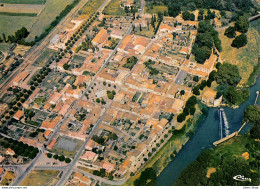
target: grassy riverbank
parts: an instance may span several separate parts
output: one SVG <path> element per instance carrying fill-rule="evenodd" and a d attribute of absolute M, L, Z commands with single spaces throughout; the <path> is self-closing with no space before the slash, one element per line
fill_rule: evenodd
<path fill-rule="evenodd" d="M 172 135 L 171 137 L 152 158 L 150 158 L 144 166 L 132 177 L 123 185 L 129 186 L 133 185 L 134 180 L 135 180 L 140 177 L 141 172 L 145 169 L 149 167 L 152 167 L 156 172 L 157 176 L 161 173 L 166 166 L 170 163 L 175 156 L 182 148 L 188 141 L 190 138 L 197 130 L 201 122 L 205 121 L 206 115 L 202 113 L 204 112 L 205 113 L 207 108 L 206 106 L 200 103 L 198 103 L 195 114 L 194 114 L 193 118 L 187 118 L 187 120 L 183 127 L 179 130 L 174 130 Z"/>
<path fill-rule="evenodd" d="M 259 171 L 257 168 L 258 161 L 257 158 L 257 154 L 259 154 L 259 141 L 255 140 L 247 133 L 241 136 L 235 137 L 221 144 L 215 148 L 211 148 L 207 150 L 202 152 L 200 156 L 188 166 L 184 170 L 181 175 L 175 183 L 175 185 L 196 186 L 200 185 L 209 186 L 215 185 L 216 186 L 230 185 L 234 186 L 243 185 L 247 186 L 248 185 L 259 185 Z M 251 178 L 251 182 L 243 182 L 234 180 L 232 177 L 236 175 L 242 175 L 247 178 Z M 211 174 L 207 173 L 214 168 L 214 170 Z"/>

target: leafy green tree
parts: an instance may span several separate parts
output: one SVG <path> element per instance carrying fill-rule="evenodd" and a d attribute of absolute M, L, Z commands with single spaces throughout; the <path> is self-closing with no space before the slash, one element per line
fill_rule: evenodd
<path fill-rule="evenodd" d="M 140 177 L 134 181 L 134 185 L 137 186 L 151 186 L 156 185 L 156 171 L 152 168 L 146 168 L 143 172 L 142 170 Z"/>
<path fill-rule="evenodd" d="M 232 42 L 231 46 L 234 47 L 239 48 L 244 47 L 247 43 L 247 36 L 244 34 L 240 34 L 242 35 L 237 36 Z"/>
<path fill-rule="evenodd" d="M 235 24 L 235 26 L 236 30 L 240 32 L 245 33 L 248 31 L 249 25 L 249 21 L 247 16 L 245 15 L 241 16 L 239 16 Z"/>
<path fill-rule="evenodd" d="M 231 86 L 235 86 L 240 82 L 241 78 L 240 74 L 239 73 L 238 67 L 229 63 L 224 62 L 219 68 L 217 73 L 215 77 L 218 84 L 222 85 L 223 84 L 227 84 Z"/>
<path fill-rule="evenodd" d="M 225 31 L 224 35 L 225 35 L 229 38 L 234 38 L 236 35 L 236 31 L 235 27 L 229 26 Z"/>
<path fill-rule="evenodd" d="M 72 162 L 71 161 L 71 159 L 69 158 L 65 158 L 65 162 L 68 163 Z"/>
<path fill-rule="evenodd" d="M 51 153 L 47 153 L 47 157 L 50 158 L 52 158 L 52 154 Z"/>

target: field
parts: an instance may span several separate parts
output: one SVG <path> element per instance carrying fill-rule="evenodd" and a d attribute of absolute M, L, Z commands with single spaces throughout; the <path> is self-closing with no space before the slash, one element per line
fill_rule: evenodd
<path fill-rule="evenodd" d="M 30 29 L 30 33 L 28 37 L 27 38 L 29 41 L 34 40 L 35 36 L 39 36 L 45 29 L 45 28 L 49 26 L 50 24 L 60 13 L 67 5 L 72 3 L 74 1 L 72 0 L 65 0 L 67 1 L 61 0 L 47 0 L 45 7 L 42 11 L 37 20 L 33 23 L 31 28 Z"/>
<path fill-rule="evenodd" d="M 39 36 L 50 24 L 60 13 L 67 5 L 72 3 L 75 0 L 65 0 L 67 1 L 61 0 L 0 0 L 0 2 L 17 3 L 19 4 L 5 4 L 5 6 L 0 8 L 0 29 L 1 33 L 5 33 L 6 36 L 11 35 L 15 32 L 22 27 L 26 27 L 30 32 L 29 36 L 26 38 L 30 41 L 34 40 L 35 36 Z M 28 5 L 21 5 L 26 4 Z"/>
<path fill-rule="evenodd" d="M 150 3 L 146 3 L 145 8 L 145 13 L 154 14 L 158 14 L 156 13 L 160 12 L 164 13 L 164 11 L 168 11 L 168 10 L 167 6 L 161 5 L 156 5 L 152 6 L 148 4 Z"/>
<path fill-rule="evenodd" d="M 30 4 L 32 5 L 25 4 L 27 5 L 21 4 L 5 4 L 5 5 L 1 7 L 0 5 L 0 14 L 1 12 L 16 13 L 36 13 L 36 16 L 44 7 L 44 5 L 40 5 Z"/>
<path fill-rule="evenodd" d="M 126 14 L 124 10 L 120 5 L 121 5 L 121 0 L 111 0 L 109 4 L 104 8 L 103 13 L 106 15 L 114 15 L 125 16 Z"/>
<path fill-rule="evenodd" d="M 46 0 L 0 0 L 0 3 L 17 4 L 45 4 Z"/>
<path fill-rule="evenodd" d="M 16 16 L 0 15 L 0 26 L 1 36 L 4 32 L 6 36 L 14 34 L 17 30 L 22 28 L 23 26 L 27 28 L 28 30 L 32 27 L 33 23 L 36 18 L 34 17 L 22 16 L 24 17 Z"/>
<path fill-rule="evenodd" d="M 49 170 L 39 170 L 41 171 L 36 170 L 38 171 L 33 171 L 24 179 L 20 185 L 23 186 L 52 186 L 56 184 L 58 180 L 57 177 L 59 173 L 59 171 Z"/>
<path fill-rule="evenodd" d="M 83 7 L 82 14 L 87 15 L 85 16 L 90 16 L 97 11 L 99 7 L 103 4 L 105 0 L 89 0 L 85 6 Z"/>
<path fill-rule="evenodd" d="M 1 186 L 6 186 L 10 184 L 14 179 L 15 178 L 15 174 L 13 172 L 9 171 L 7 171 L 5 175 L 2 179 L 0 183 Z"/>
<path fill-rule="evenodd" d="M 257 31 L 255 27 L 250 27 L 248 32 L 247 33 L 248 41 L 248 45 L 239 49 L 231 47 L 231 44 L 233 39 L 230 39 L 225 36 L 224 35 L 224 30 L 220 30 L 219 36 L 222 42 L 222 46 L 223 50 L 221 53 L 221 59 L 230 63 L 238 66 L 239 71 L 242 78 L 240 84 L 243 85 L 247 83 L 249 77 L 252 72 L 254 67 L 258 62 L 258 58 L 260 54 L 259 50 L 260 38 L 259 32 Z"/>

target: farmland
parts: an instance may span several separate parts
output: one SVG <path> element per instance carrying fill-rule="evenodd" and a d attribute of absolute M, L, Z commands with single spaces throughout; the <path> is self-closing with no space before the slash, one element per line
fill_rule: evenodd
<path fill-rule="evenodd" d="M 125 16 L 126 14 L 124 10 L 120 5 L 121 5 L 121 0 L 111 0 L 111 1 L 105 8 L 103 12 L 106 15 L 114 15 Z"/>
<path fill-rule="evenodd" d="M 0 0 L 0 3 L 9 3 L 3 5 L 5 6 L 0 7 L 0 27 L 1 33 L 3 33 L 7 36 L 12 34 L 22 27 L 26 27 L 30 32 L 29 36 L 27 38 L 28 41 L 31 41 L 35 39 L 35 36 L 39 36 L 50 24 L 60 13 L 67 5 L 71 4 L 74 0 L 65 0 L 67 1 L 59 0 L 4 0 Z"/>
<path fill-rule="evenodd" d="M 0 0 L 0 3 L 17 4 L 45 4 L 46 0 Z"/>
<path fill-rule="evenodd" d="M 45 7 L 39 16 L 30 29 L 30 34 L 27 39 L 30 40 L 28 41 L 34 40 L 35 36 L 39 36 L 45 29 L 45 28 L 49 26 L 52 21 L 56 18 L 65 7 L 73 2 L 73 0 L 66 0 L 68 1 L 60 0 L 47 0 Z"/>
<path fill-rule="evenodd" d="M 84 7 L 82 11 L 82 15 L 83 14 L 87 16 L 90 16 L 91 15 L 98 10 L 98 9 L 102 4 L 102 2 L 103 4 L 105 0 L 89 0 L 85 6 Z"/>
<path fill-rule="evenodd" d="M 20 17 L 21 16 L 16 16 L 0 15 L 0 28 L 1 34 L 4 33 L 5 33 L 6 36 L 14 34 L 16 31 L 24 26 L 25 27 L 29 30 L 32 26 L 33 23 L 35 19 L 35 17 L 30 17 L 26 16 Z M 13 24 L 14 23 L 16 24 Z"/>
<path fill-rule="evenodd" d="M 156 13 L 160 12 L 164 13 L 164 11 L 168 11 L 168 10 L 167 6 L 163 5 L 155 5 L 153 6 L 148 3 L 147 3 L 145 7 L 145 13 L 154 14 L 158 14 Z"/>
<path fill-rule="evenodd" d="M 23 4 L 5 4 L 5 5 L 0 7 L 0 14 L 1 12 L 16 13 L 36 13 L 36 16 L 44 7 L 44 5 L 38 5 L 30 4 L 32 5 L 25 4 L 27 5 Z"/>

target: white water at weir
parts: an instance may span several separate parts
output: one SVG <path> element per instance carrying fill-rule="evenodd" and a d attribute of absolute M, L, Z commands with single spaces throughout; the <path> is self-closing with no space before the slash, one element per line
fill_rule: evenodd
<path fill-rule="evenodd" d="M 219 108 L 219 120 L 220 118 L 219 123 L 219 133 L 221 140 L 223 137 L 223 130 L 224 130 L 225 137 L 229 135 L 229 126 L 226 115 L 224 111 L 225 110 L 221 108 L 220 110 Z M 223 124 L 224 124 L 224 128 L 223 129 Z"/>
<path fill-rule="evenodd" d="M 222 119 L 222 114 L 220 110 L 219 111 L 219 120 L 220 118 L 219 124 L 220 128 L 219 126 L 219 132 L 220 138 L 223 138 L 223 126 L 222 122 L 223 124 Z"/>
<path fill-rule="evenodd" d="M 223 117 L 225 128 L 225 135 L 228 136 L 229 134 L 229 126 L 226 115 L 224 111 L 225 110 L 222 111 Z"/>

